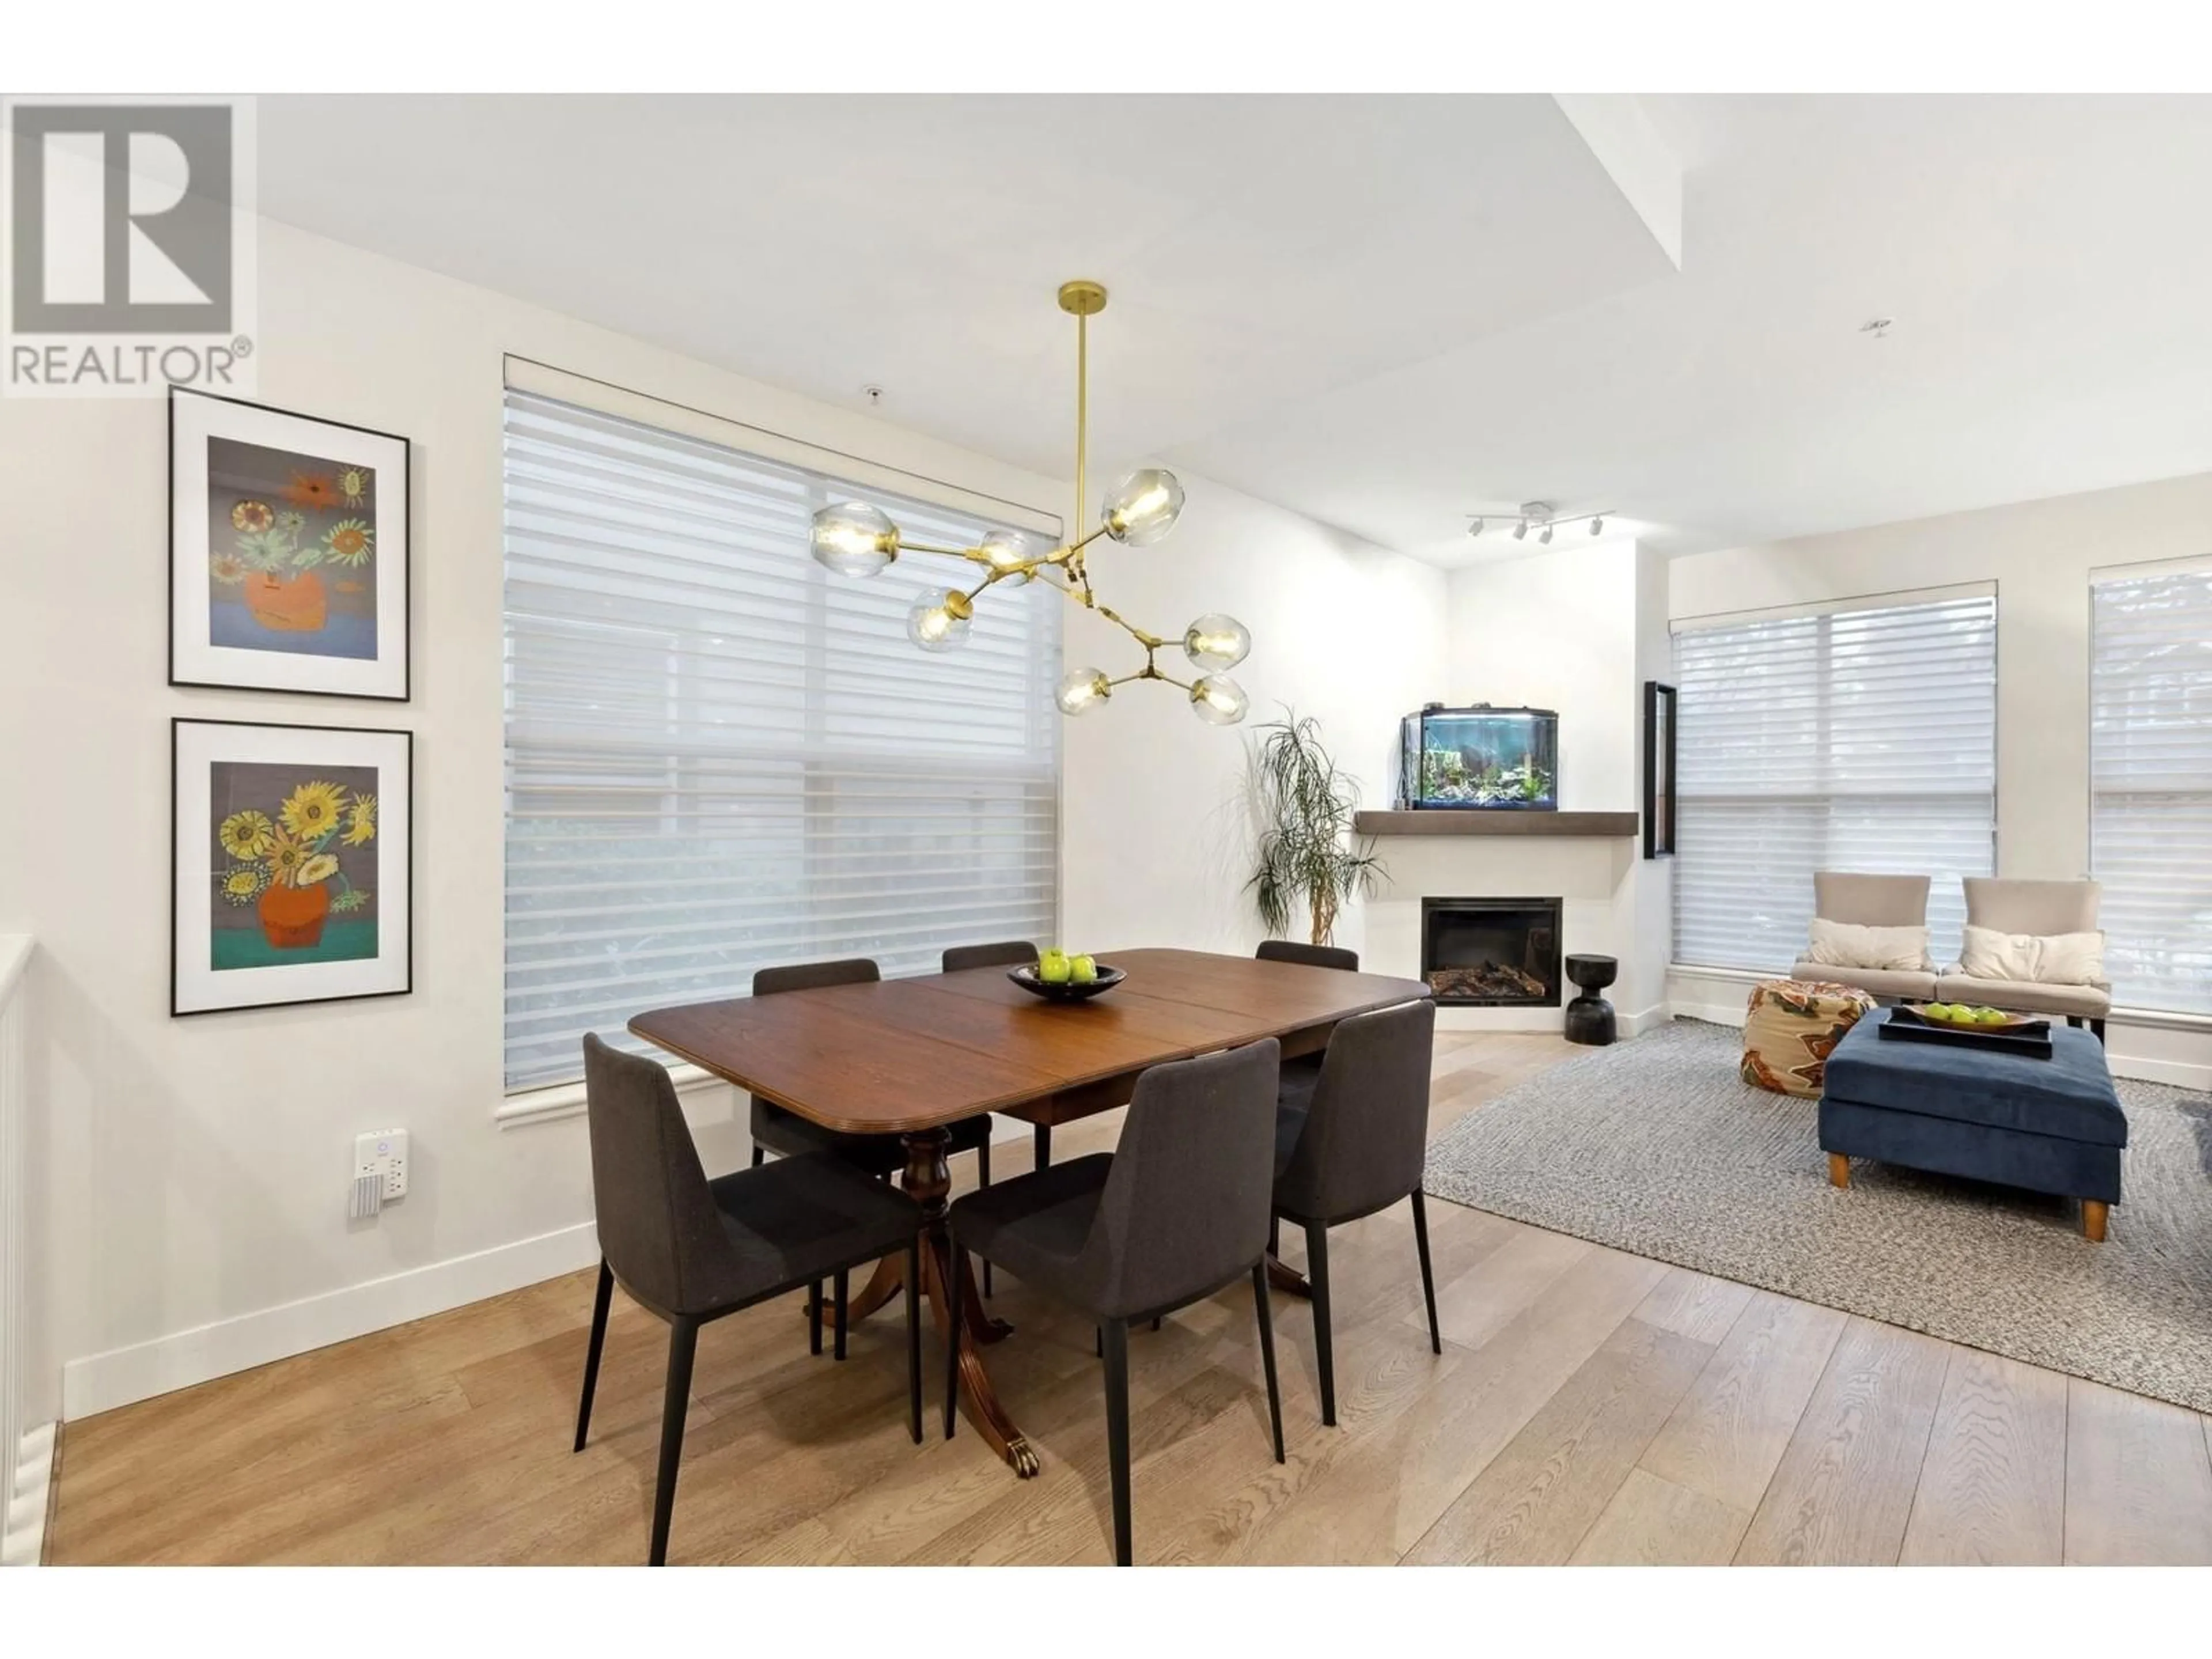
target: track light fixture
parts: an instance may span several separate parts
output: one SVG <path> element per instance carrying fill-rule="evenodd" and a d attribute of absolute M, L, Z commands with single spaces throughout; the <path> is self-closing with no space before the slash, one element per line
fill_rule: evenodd
<path fill-rule="evenodd" d="M 1539 544 L 1549 544 L 1558 526 L 1585 522 L 1592 538 L 1601 535 L 1607 518 L 1613 509 L 1604 509 L 1595 513 L 1559 515 L 1549 502 L 1537 501 L 1521 503 L 1511 532 L 1515 541 L 1526 541 L 1532 528 L 1537 529 Z M 1490 514 L 1468 514 L 1468 535 L 1479 538 L 1486 528 Z"/>

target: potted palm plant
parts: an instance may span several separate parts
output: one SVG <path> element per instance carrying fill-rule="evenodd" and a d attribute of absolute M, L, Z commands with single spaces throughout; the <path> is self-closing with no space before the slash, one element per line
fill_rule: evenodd
<path fill-rule="evenodd" d="M 1369 843 L 1358 843 L 1352 826 L 1358 799 L 1356 781 L 1340 771 L 1323 745 L 1317 721 L 1285 708 L 1283 719 L 1260 728 L 1252 757 L 1251 793 L 1258 826 L 1255 871 L 1246 884 L 1270 936 L 1286 936 L 1301 912 L 1316 945 L 1330 943 L 1335 920 L 1345 903 L 1370 892 L 1384 869 Z"/>

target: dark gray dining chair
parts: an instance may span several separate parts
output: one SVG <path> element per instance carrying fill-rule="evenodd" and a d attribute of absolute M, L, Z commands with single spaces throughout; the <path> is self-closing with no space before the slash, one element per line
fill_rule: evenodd
<path fill-rule="evenodd" d="M 601 1257 L 573 1449 L 584 1450 L 614 1284 L 672 1327 L 648 1564 L 664 1565 L 682 1449 L 698 1327 L 800 1287 L 902 1249 L 905 1250 L 909 1433 L 919 1444 L 921 1429 L 918 1306 L 920 1206 L 830 1155 L 801 1155 L 710 1180 L 705 1175 L 667 1072 L 650 1060 L 623 1053 L 588 1034 L 583 1038 L 593 1201 Z"/>
<path fill-rule="evenodd" d="M 1036 945 L 1026 941 L 1006 941 L 947 948 L 942 954 L 941 970 L 947 974 L 981 968 L 997 967 L 1011 968 L 1036 965 L 1041 956 Z M 1035 1168 L 1046 1168 L 1051 1162 L 1052 1125 L 1039 1123 L 1034 1125 Z M 986 1295 L 989 1294 L 988 1263 L 986 1267 Z M 988 1184 L 987 1173 L 981 1184 Z"/>
<path fill-rule="evenodd" d="M 1267 939 L 1256 947 L 1255 956 L 1258 959 L 1283 962 L 1357 972 L 1360 964 L 1358 954 L 1349 949 L 1280 939 Z"/>
<path fill-rule="evenodd" d="M 1084 1157 L 964 1197 L 950 1208 L 947 1227 L 952 1254 L 951 1328 L 959 1329 L 959 1286 L 967 1251 L 1002 1262 L 1030 1285 L 1081 1310 L 1102 1326 L 1109 1462 L 1117 1564 L 1131 1564 L 1127 1332 L 1132 1321 L 1157 1317 L 1206 1297 L 1244 1275 L 1253 1286 L 1277 1462 L 1284 1462 L 1279 1401 L 1265 1260 L 1278 1043 L 1271 1037 L 1243 1048 L 1150 1068 L 1139 1078 L 1115 1152 Z M 953 1435 L 957 1400 L 945 1409 L 945 1436 Z M 957 1389 L 957 1347 L 949 1356 L 948 1376 Z"/>
<path fill-rule="evenodd" d="M 1279 1103 L 1273 1215 L 1304 1227 L 1312 1297 L 1322 1422 L 1335 1424 L 1331 1311 L 1327 1237 L 1328 1227 L 1357 1220 L 1409 1197 L 1432 1349 L 1441 1353 L 1423 1190 L 1436 1004 L 1424 999 L 1343 1020 L 1335 1027 L 1310 1093 L 1301 1098 L 1288 1090 Z"/>
<path fill-rule="evenodd" d="M 749 1111 L 753 1164 L 758 1168 L 769 1151 L 786 1157 L 825 1151 L 886 1182 L 906 1167 L 906 1153 L 902 1136 L 854 1134 L 830 1129 L 759 1097 L 752 1095 Z M 753 975 L 752 995 L 759 996 L 848 984 L 880 982 L 881 974 L 874 960 L 860 957 L 761 969 Z M 987 1113 L 949 1125 L 948 1155 L 973 1150 L 977 1155 L 979 1184 L 987 1187 L 991 1183 L 990 1152 L 991 1118 Z M 819 1349 L 817 1313 L 815 1347 Z"/>
<path fill-rule="evenodd" d="M 1257 959 L 1356 972 L 1359 968 L 1358 954 L 1346 948 L 1279 939 L 1263 940 L 1255 952 Z M 1294 1095 L 1302 1103 L 1317 1078 L 1322 1060 L 1321 1051 L 1287 1057 L 1283 1060 L 1282 1097 L 1287 1100 Z M 1275 1247 L 1271 1236 L 1270 1249 Z"/>

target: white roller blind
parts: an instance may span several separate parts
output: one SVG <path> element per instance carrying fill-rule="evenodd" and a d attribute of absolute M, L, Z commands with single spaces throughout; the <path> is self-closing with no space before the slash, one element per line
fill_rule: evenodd
<path fill-rule="evenodd" d="M 2148 1009 L 2212 1014 L 2212 572 L 2194 571 L 2099 582 L 2093 589 L 2092 737 L 2092 872 L 2103 884 L 2101 922 L 2106 934 L 2106 972 L 2118 1005 Z"/>
<path fill-rule="evenodd" d="M 970 545 L 991 524 L 623 418 L 511 390 L 505 414 L 507 757 L 505 1076 L 511 1091 L 576 1078 L 585 1030 L 616 1040 L 631 1014 L 657 1006 L 743 994 L 760 966 L 851 955 L 873 956 L 887 975 L 933 971 L 945 945 L 1006 939 L 1048 939 L 1056 930 L 1060 598 L 1040 586 L 994 592 L 957 652 L 925 654 L 905 636 L 905 612 L 918 592 L 961 579 L 958 562 L 915 554 L 865 582 L 830 575 L 807 556 L 810 515 L 828 501 L 860 497 L 884 507 L 915 539 Z"/>
<path fill-rule="evenodd" d="M 1995 600 L 1988 594 L 1685 629 L 1674 640 L 1679 705 L 1680 846 L 1674 874 L 1675 959 L 1685 963 L 1765 970 L 1787 969 L 1806 946 L 1817 869 L 1930 875 L 1930 952 L 1940 967 L 1956 962 L 1964 908 L 1960 878 L 1992 871 L 1995 794 Z"/>

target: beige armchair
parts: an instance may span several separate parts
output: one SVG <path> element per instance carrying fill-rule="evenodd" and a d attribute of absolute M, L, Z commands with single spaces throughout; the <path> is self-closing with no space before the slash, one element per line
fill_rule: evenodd
<path fill-rule="evenodd" d="M 1964 881 L 1968 926 L 2041 939 L 2097 932 L 2101 884 L 2093 880 L 2048 880 L 1969 877 Z M 1960 964 L 1941 976 L 1935 989 L 1938 999 L 1996 1006 L 2010 1012 L 2065 1016 L 2070 1024 L 2086 1024 L 2101 1042 L 2112 1003 L 2110 983 L 2101 979 L 2087 984 L 2049 983 L 1969 975 Z"/>
<path fill-rule="evenodd" d="M 1924 927 L 1930 878 L 1925 876 L 1882 875 L 1821 871 L 1814 874 L 1817 918 L 1860 927 Z M 1920 970 L 1838 966 L 1801 958 L 1792 969 L 1793 978 L 1847 984 L 1881 998 L 1928 1000 L 1935 996 L 1938 977 L 1930 961 Z"/>

